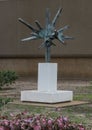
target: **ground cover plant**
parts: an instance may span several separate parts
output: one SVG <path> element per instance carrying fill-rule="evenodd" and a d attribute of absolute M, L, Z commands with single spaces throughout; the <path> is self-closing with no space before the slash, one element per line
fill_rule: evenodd
<path fill-rule="evenodd" d="M 13 101 L 13 99 L 4 97 L 0 97 L 0 108 L 1 110 L 2 106 L 6 105 L 7 103 Z"/>
<path fill-rule="evenodd" d="M 10 113 L 9 119 L 8 116 L 1 116 L 0 119 L 0 130 L 85 130 L 85 128 L 82 124 L 78 124 L 72 123 L 71 122 L 68 118 L 61 115 L 58 116 L 60 117 L 54 118 L 54 119 L 47 115 L 39 114 L 35 114 L 37 115 L 32 114 L 32 115 L 26 111 L 19 113 L 15 115 L 12 113 Z"/>
<path fill-rule="evenodd" d="M 14 113 L 16 115 L 22 112 L 23 111 L 29 111 L 27 112 L 31 113 L 31 115 L 41 114 L 47 116 L 48 118 L 52 118 L 55 119 L 59 117 L 61 114 L 63 117 L 67 117 L 71 123 L 72 124 L 83 124 L 83 126 L 84 126 L 86 130 L 91 130 L 92 126 L 92 106 L 89 104 L 85 104 L 77 106 L 73 106 L 60 108 L 42 107 L 38 106 L 33 106 L 29 104 L 30 105 L 26 104 L 22 105 L 20 104 L 16 104 L 10 103 L 6 105 L 7 106 L 3 108 L 2 111 L 3 114 L 1 115 L 8 116 L 11 114 L 9 113 Z"/>

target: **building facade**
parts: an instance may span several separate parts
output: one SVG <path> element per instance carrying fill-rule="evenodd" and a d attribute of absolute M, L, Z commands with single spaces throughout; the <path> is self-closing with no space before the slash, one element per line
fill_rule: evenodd
<path fill-rule="evenodd" d="M 87 1 L 88 0 L 54 0 L 56 1 L 50 0 L 44 0 L 46 1 L 40 0 L 0 0 L 0 17 L 1 15 L 0 22 L 0 70 L 13 70 L 20 74 L 21 75 L 29 75 L 36 76 L 37 74 L 37 64 L 40 62 L 44 62 L 44 49 L 38 49 L 38 48 L 42 42 L 41 40 L 27 42 L 23 43 L 20 41 L 22 38 L 29 37 L 30 33 L 31 33 L 29 29 L 20 23 L 18 22 L 18 18 L 22 18 L 26 21 L 30 23 L 35 27 L 36 26 L 34 22 L 36 20 L 40 21 L 40 22 L 44 28 L 45 24 L 45 18 L 46 8 L 49 8 L 51 13 L 51 21 L 59 8 L 60 7 L 64 8 L 63 9 L 62 13 L 56 24 L 56 28 L 58 28 L 62 27 L 66 25 L 70 25 L 70 28 L 64 32 L 66 36 L 67 35 L 75 37 L 75 39 L 73 40 L 67 41 L 65 46 L 58 44 L 60 43 L 56 40 L 55 42 L 57 47 L 52 47 L 51 49 L 52 57 L 51 62 L 57 62 L 58 64 L 58 73 L 59 77 L 64 78 L 88 78 L 86 79 L 92 78 L 92 40 L 91 36 L 92 32 L 92 7 L 91 9 L 92 2 L 91 0 Z"/>

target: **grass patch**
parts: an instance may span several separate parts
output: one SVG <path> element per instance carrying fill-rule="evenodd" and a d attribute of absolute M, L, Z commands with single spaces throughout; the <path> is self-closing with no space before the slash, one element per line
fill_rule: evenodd
<path fill-rule="evenodd" d="M 78 87 L 78 88 L 75 92 L 73 98 L 75 99 L 73 100 L 85 101 L 92 102 L 92 85 L 88 85 L 90 86 L 80 87 L 82 86 Z"/>
<path fill-rule="evenodd" d="M 75 94 L 74 96 L 74 100 L 85 101 L 87 101 L 92 102 L 92 94 L 88 93 L 90 94 L 87 93 L 85 94 Z"/>

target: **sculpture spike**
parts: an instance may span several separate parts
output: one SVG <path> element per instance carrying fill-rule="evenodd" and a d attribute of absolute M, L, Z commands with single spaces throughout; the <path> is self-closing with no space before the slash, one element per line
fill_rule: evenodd
<path fill-rule="evenodd" d="M 71 26 L 67 25 L 58 30 L 59 33 L 66 30 Z"/>
<path fill-rule="evenodd" d="M 35 36 L 31 36 L 33 37 L 29 37 L 21 40 L 22 42 L 32 40 L 37 39 L 37 37 Z"/>
<path fill-rule="evenodd" d="M 55 26 L 57 20 L 62 11 L 62 8 L 60 8 L 57 12 L 52 22 L 52 25 Z"/>
<path fill-rule="evenodd" d="M 73 40 L 74 38 L 75 37 L 65 36 L 64 36 L 64 40 L 70 40 L 68 39 Z"/>
<path fill-rule="evenodd" d="M 46 10 L 46 26 L 47 28 L 50 23 L 50 12 L 48 8 Z"/>
<path fill-rule="evenodd" d="M 45 42 L 47 41 L 44 41 L 39 47 L 40 49 L 45 47 Z"/>
<path fill-rule="evenodd" d="M 38 30 L 34 29 L 34 27 L 33 27 L 28 23 L 21 18 L 18 19 L 18 20 L 29 28 L 34 32 L 38 32 L 36 31 Z"/>
<path fill-rule="evenodd" d="M 40 24 L 38 20 L 35 21 L 35 22 L 38 28 L 38 29 L 42 30 L 43 29 Z"/>

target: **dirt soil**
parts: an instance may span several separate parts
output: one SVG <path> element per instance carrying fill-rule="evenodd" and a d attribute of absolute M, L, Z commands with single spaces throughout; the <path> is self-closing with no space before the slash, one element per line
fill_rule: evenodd
<path fill-rule="evenodd" d="M 5 86 L 3 88 L 0 92 L 0 96 L 5 96 L 9 97 L 20 98 L 20 92 L 23 90 L 36 90 L 37 88 L 37 80 L 36 78 L 28 77 L 22 77 L 18 79 L 13 85 Z M 80 93 L 88 93 L 89 90 L 87 89 L 86 88 L 92 84 L 92 82 L 87 80 L 88 81 L 84 80 L 72 80 L 62 79 L 58 79 L 57 84 L 57 89 L 60 90 L 71 90 L 75 93 L 73 94 Z"/>

